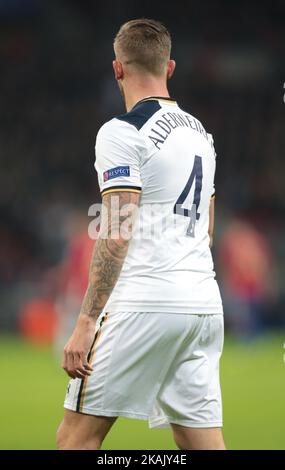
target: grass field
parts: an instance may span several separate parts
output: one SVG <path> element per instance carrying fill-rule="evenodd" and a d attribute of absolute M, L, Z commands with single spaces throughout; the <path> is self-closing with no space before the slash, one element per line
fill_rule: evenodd
<path fill-rule="evenodd" d="M 228 449 L 285 449 L 285 365 L 283 360 L 285 335 L 279 335 L 268 335 L 249 344 L 238 343 L 231 339 L 226 338 L 221 373 L 224 407 L 224 433 Z M 37 348 L 18 339 L 4 337 L 0 339 L 1 394 L 0 409 L 0 449 L 55 449 L 54 434 L 62 415 L 62 405 L 67 379 L 58 364 L 58 360 L 50 350 Z M 120 419 L 113 428 L 104 445 L 104 449 L 175 449 L 169 430 L 149 430 L 147 423 L 134 420 Z"/>

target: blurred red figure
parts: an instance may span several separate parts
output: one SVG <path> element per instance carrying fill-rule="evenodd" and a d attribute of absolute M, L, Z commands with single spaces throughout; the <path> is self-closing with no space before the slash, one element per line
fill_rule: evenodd
<path fill-rule="evenodd" d="M 243 221 L 233 221 L 225 231 L 220 244 L 219 252 L 222 276 L 223 280 L 224 302 L 227 313 L 228 324 L 232 331 L 243 336 L 251 336 L 259 332 L 262 326 L 264 310 L 264 307 L 270 297 L 272 282 L 273 262 L 271 249 L 267 239 L 250 224 Z"/>
<path fill-rule="evenodd" d="M 83 297 L 87 287 L 90 260 L 92 250 L 94 246 L 94 240 L 90 239 L 84 219 L 81 214 L 74 213 L 67 223 L 66 229 L 68 238 L 67 242 L 66 254 L 61 264 L 45 272 L 40 282 L 39 290 L 41 294 L 24 304 L 20 311 L 19 320 L 19 328 L 22 335 L 27 339 L 34 343 L 43 345 L 55 343 L 56 348 L 60 347 L 64 344 L 72 329 L 79 312 Z"/>
<path fill-rule="evenodd" d="M 70 241 L 67 256 L 65 260 L 63 272 L 65 288 L 64 287 L 65 294 L 79 297 L 81 302 L 86 290 L 88 282 L 88 277 L 91 254 L 94 246 L 94 240 L 90 239 L 85 228 L 82 232 L 73 236 Z"/>
<path fill-rule="evenodd" d="M 58 318 L 54 303 L 50 300 L 42 298 L 35 298 L 25 304 L 20 313 L 19 324 L 20 331 L 23 336 L 30 341 L 38 345 L 49 345 L 54 341 L 58 326 Z"/>
<path fill-rule="evenodd" d="M 60 268 L 60 292 L 57 303 L 57 308 L 59 316 L 59 328 L 56 340 L 56 349 L 61 349 L 72 330 L 76 321 L 88 283 L 88 278 L 91 255 L 95 242 L 88 235 L 87 227 L 83 224 L 81 220 L 75 220 L 75 226 L 70 229 L 71 234 L 67 249 L 67 254 Z"/>

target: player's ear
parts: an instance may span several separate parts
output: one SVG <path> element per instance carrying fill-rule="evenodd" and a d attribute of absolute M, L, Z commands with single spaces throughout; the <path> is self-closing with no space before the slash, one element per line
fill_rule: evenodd
<path fill-rule="evenodd" d="M 170 59 L 168 62 L 167 73 L 167 79 L 170 79 L 172 76 L 174 72 L 176 66 L 176 62 L 174 60 Z"/>
<path fill-rule="evenodd" d="M 122 64 L 121 62 L 117 60 L 113 60 L 113 68 L 116 81 L 117 80 L 119 80 L 123 78 L 123 69 Z"/>

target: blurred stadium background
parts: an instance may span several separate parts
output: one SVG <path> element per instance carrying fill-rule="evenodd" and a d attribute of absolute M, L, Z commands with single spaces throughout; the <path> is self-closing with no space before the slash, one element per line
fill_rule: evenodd
<path fill-rule="evenodd" d="M 112 75 L 112 39 L 121 23 L 135 17 L 152 17 L 165 22 L 173 36 L 173 56 L 179 65 L 170 86 L 170 94 L 191 113 L 198 116 L 214 137 L 217 154 L 216 193 L 216 219 L 214 255 L 217 275 L 223 294 L 227 334 L 221 374 L 224 399 L 225 436 L 228 447 L 234 449 L 285 449 L 285 282 L 285 179 L 285 5 L 283 1 L 182 1 L 172 2 L 89 0 L 0 0 L 0 122 L 0 149 L 1 161 L 0 184 L 0 290 L 1 304 L 0 327 L 0 363 L 2 380 L 0 404 L 0 449 L 51 449 L 55 447 L 54 433 L 62 414 L 62 405 L 67 379 L 59 367 L 61 350 L 75 320 L 86 284 L 90 252 L 93 242 L 86 231 L 92 219 L 88 214 L 89 207 L 100 199 L 96 176 L 93 168 L 95 135 L 102 123 L 123 110 L 123 104 Z M 169 430 L 148 431 L 146 423 L 121 419 L 106 440 L 105 449 L 174 449 Z"/>

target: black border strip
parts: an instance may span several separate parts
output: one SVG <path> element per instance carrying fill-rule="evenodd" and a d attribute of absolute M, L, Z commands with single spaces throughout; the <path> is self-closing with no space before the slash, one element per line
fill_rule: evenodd
<path fill-rule="evenodd" d="M 135 186 L 123 185 L 119 185 L 121 186 L 112 186 L 102 190 L 101 193 L 102 197 L 104 194 L 104 193 L 110 190 L 117 190 L 119 191 L 121 189 L 128 189 L 132 190 L 132 189 L 137 191 L 141 191 L 142 189 L 141 187 Z"/>
<path fill-rule="evenodd" d="M 170 97 L 154 96 L 149 96 L 151 97 L 146 97 L 136 103 L 135 106 L 136 106 L 141 103 L 145 101 L 158 100 L 165 100 L 173 102 L 177 103 L 176 102 L 176 100 Z"/>

